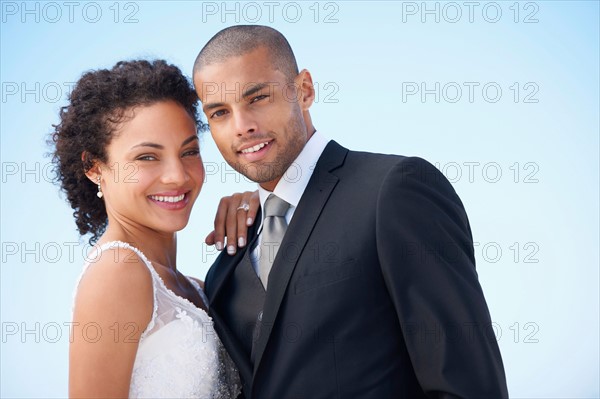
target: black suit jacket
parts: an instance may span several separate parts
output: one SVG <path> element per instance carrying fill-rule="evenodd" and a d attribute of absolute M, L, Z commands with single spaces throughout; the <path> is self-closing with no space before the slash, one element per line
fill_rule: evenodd
<path fill-rule="evenodd" d="M 240 368 L 246 398 L 304 398 L 308 399 L 331 398 L 508 397 L 504 369 L 485 300 L 477 277 L 471 231 L 463 205 L 447 179 L 434 167 L 423 159 L 349 151 L 332 140 L 322 154 L 288 228 L 270 274 L 259 333 L 254 342 L 252 361 L 232 331 L 237 315 L 222 311 L 236 287 L 230 284 L 234 270 L 246 254 L 243 250 L 233 257 L 222 253 L 207 275 L 206 288 L 217 329 L 227 349 Z"/>

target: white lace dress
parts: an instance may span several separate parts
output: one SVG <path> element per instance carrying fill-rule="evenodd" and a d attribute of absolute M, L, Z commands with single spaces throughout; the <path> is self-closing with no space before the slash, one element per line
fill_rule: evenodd
<path fill-rule="evenodd" d="M 134 364 L 129 394 L 129 398 L 205 398 L 224 399 L 235 398 L 239 395 L 241 388 L 238 372 L 215 332 L 212 319 L 205 312 L 186 299 L 178 296 L 168 289 L 150 262 L 141 251 L 124 242 L 112 241 L 95 248 L 97 252 L 119 247 L 132 250 L 141 258 L 148 268 L 152 277 L 154 297 L 154 308 L 152 318 L 141 336 Z M 188 279 L 198 290 L 204 302 L 208 306 L 207 298 L 196 281 Z M 89 261 L 84 267 L 76 288 L 89 265 Z M 98 253 L 90 258 L 96 259 Z"/>

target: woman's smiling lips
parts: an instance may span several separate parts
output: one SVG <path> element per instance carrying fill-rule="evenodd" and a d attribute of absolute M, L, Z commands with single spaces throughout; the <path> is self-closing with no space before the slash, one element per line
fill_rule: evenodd
<path fill-rule="evenodd" d="M 250 145 L 245 145 L 242 149 L 238 151 L 238 154 L 250 162 L 259 160 L 263 158 L 271 147 L 273 140 L 266 140 Z"/>
<path fill-rule="evenodd" d="M 148 196 L 149 200 L 158 206 L 164 209 L 171 210 L 179 210 L 185 208 L 189 201 L 189 195 L 190 191 L 185 192 L 167 192 Z"/>

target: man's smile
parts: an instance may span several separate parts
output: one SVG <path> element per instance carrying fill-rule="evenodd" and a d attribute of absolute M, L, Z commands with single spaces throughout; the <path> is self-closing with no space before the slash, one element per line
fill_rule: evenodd
<path fill-rule="evenodd" d="M 241 150 L 237 151 L 237 154 L 242 157 L 246 160 L 250 162 L 258 161 L 265 157 L 272 146 L 274 140 L 273 139 L 269 140 L 263 141 L 248 144 L 243 146 Z"/>

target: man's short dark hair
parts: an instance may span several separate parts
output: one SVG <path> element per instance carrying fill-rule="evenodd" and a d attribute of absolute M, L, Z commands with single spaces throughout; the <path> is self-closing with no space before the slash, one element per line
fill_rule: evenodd
<path fill-rule="evenodd" d="M 258 25 L 239 25 L 226 28 L 220 31 L 210 39 L 197 56 L 194 66 L 194 75 L 205 66 L 216 63 L 220 63 L 233 56 L 240 56 L 257 49 L 263 47 L 267 49 L 270 55 L 272 64 L 276 70 L 283 72 L 290 82 L 297 76 L 299 72 L 294 54 L 286 38 L 278 31 L 270 27 Z"/>

